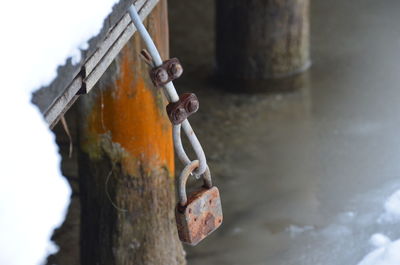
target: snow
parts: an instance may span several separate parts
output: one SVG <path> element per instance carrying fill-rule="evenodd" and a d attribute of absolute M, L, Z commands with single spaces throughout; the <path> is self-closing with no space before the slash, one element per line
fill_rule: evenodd
<path fill-rule="evenodd" d="M 370 244 L 375 247 L 378 248 L 383 247 L 387 245 L 391 242 L 390 238 L 382 234 L 378 233 L 372 235 L 370 239 Z"/>
<path fill-rule="evenodd" d="M 45 124 L 36 108 L 29 103 L 29 95 L 15 91 L 9 94 L 7 98 L 0 97 L 0 115 L 3 126 L 0 139 L 2 148 L 0 154 L 1 167 L 0 204 L 0 264 L 37 264 L 44 259 L 48 249 L 53 247 L 49 246 L 48 242 L 54 228 L 60 225 L 64 217 L 64 213 L 69 201 L 70 191 L 68 184 L 61 175 L 59 168 L 60 159 L 57 153 L 57 149 L 54 143 L 54 137 Z M 10 109 L 18 110 L 10 116 Z"/>
<path fill-rule="evenodd" d="M 384 208 L 385 212 L 379 217 L 378 222 L 381 223 L 396 223 L 400 221 L 400 190 L 399 190 L 395 192 L 385 201 L 384 206 Z"/>
<path fill-rule="evenodd" d="M 111 12 L 113 4 L 118 0 L 87 0 L 83 1 L 77 0 L 60 1 L 54 0 L 43 0 L 33 1 L 24 0 L 20 1 L 3 1 L 0 10 L 0 17 L 1 25 L 9 25 L 2 27 L 1 56 L 2 60 L 1 67 L 1 72 L 8 75 L 1 77 L 16 83 L 12 86 L 28 91 L 34 90 L 42 85 L 47 84 L 56 77 L 56 66 L 64 64 L 66 59 L 71 56 L 73 62 L 80 61 L 80 48 L 87 48 L 89 39 L 100 31 L 104 18 Z"/>
<path fill-rule="evenodd" d="M 364 257 L 358 265 L 400 265 L 400 239 L 392 241 L 385 235 L 377 233 L 371 237 L 370 242 L 375 248 L 374 250 Z M 384 213 L 378 218 L 377 222 L 381 224 L 384 223 L 392 223 L 390 224 L 400 223 L 400 190 L 398 190 L 388 197 L 388 198 L 384 203 Z"/>
<path fill-rule="evenodd" d="M 104 18 L 109 14 L 116 0 L 86 1 L 71 0 L 67 1 L 41 0 L 34 1 L 22 0 L 20 1 L 3 1 L 0 5 L 0 22 L 2 26 L 0 46 L 0 70 L 1 74 L 0 119 L 2 127 L 0 131 L 0 161 L 1 169 L 0 182 L 0 264 L 19 265 L 42 264 L 48 253 L 57 250 L 57 246 L 51 244 L 50 238 L 54 228 L 58 227 L 64 219 L 71 192 L 68 184 L 59 169 L 60 159 L 53 134 L 49 130 L 37 108 L 30 103 L 31 93 L 40 87 L 48 84 L 55 78 L 57 67 L 65 62 L 68 57 L 72 57 L 73 63 L 80 60 L 80 48 L 87 48 L 87 41 L 101 29 Z"/>
<path fill-rule="evenodd" d="M 398 240 L 393 242 L 389 241 L 383 244 L 379 247 L 367 255 L 358 265 L 399 265 L 400 263 L 400 240 Z M 372 238 L 371 241 L 375 241 Z M 381 235 L 384 237 L 386 236 Z"/>

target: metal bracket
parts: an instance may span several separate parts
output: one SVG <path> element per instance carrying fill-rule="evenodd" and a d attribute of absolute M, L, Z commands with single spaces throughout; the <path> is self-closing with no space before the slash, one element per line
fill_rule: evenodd
<path fill-rule="evenodd" d="M 193 93 L 185 93 L 180 96 L 180 97 L 179 101 L 169 103 L 166 108 L 168 116 L 171 122 L 175 125 L 181 124 L 184 120 L 185 120 L 191 115 L 198 111 L 199 107 L 199 102 L 195 94 Z"/>
<path fill-rule="evenodd" d="M 156 87 L 161 87 L 163 86 L 169 82 L 174 80 L 178 78 L 182 75 L 183 71 L 183 67 L 182 66 L 177 58 L 171 58 L 171 59 L 164 61 L 162 65 L 154 68 L 150 70 L 150 75 L 151 79 Z"/>

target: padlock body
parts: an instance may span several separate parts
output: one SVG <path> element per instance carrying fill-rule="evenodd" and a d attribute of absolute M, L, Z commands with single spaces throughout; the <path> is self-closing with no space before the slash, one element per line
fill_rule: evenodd
<path fill-rule="evenodd" d="M 176 219 L 179 237 L 181 241 L 190 245 L 196 245 L 203 239 L 217 229 L 221 225 L 223 218 L 220 196 L 218 188 L 214 186 L 209 189 L 203 187 L 199 190 L 188 195 L 188 200 L 187 205 L 183 207 L 178 204 L 176 208 Z"/>

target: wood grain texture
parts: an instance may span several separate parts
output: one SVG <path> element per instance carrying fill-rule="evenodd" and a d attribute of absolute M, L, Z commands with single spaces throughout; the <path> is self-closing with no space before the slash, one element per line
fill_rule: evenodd
<path fill-rule="evenodd" d="M 309 52 L 309 0 L 216 0 L 216 45 L 217 73 L 221 76 L 248 79 L 264 79 L 277 78 L 289 76 L 307 69 L 310 65 Z"/>

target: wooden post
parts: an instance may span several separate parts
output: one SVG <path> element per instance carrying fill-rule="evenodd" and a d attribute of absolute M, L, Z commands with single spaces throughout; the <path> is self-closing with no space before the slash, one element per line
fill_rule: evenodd
<path fill-rule="evenodd" d="M 310 64 L 309 53 L 309 0 L 216 0 L 216 46 L 217 74 L 222 77 L 245 79 L 269 79 L 285 77 L 301 72 L 308 68 Z"/>
<path fill-rule="evenodd" d="M 98 84 L 89 94 L 82 97 L 80 103 L 80 152 L 79 159 L 80 191 L 82 212 L 81 225 L 81 262 L 88 265 L 139 264 L 185 264 L 184 252 L 177 235 L 174 217 L 175 198 L 174 187 L 174 160 L 171 125 L 165 113 L 166 100 L 161 91 L 153 86 L 148 76 L 149 67 L 139 58 L 139 51 L 145 47 L 136 33 L 134 38 L 130 41 L 107 71 Z M 161 0 L 145 23 L 160 50 L 164 59 L 168 57 L 167 0 Z"/>

